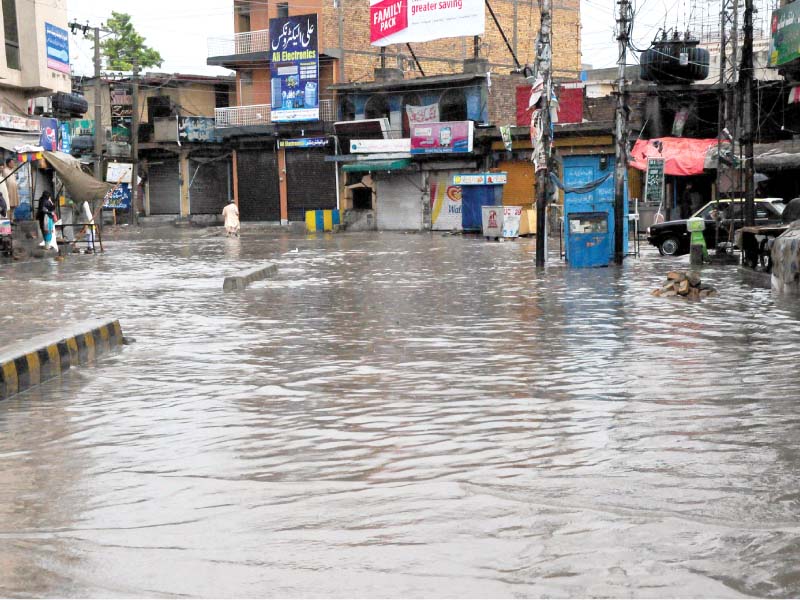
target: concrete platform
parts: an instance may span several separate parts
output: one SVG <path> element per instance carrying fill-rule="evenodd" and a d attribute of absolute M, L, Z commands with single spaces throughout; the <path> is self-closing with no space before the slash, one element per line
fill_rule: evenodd
<path fill-rule="evenodd" d="M 86 321 L 67 330 L 35 337 L 0 351 L 0 399 L 7 398 L 57 376 L 71 367 L 92 362 L 101 354 L 123 343 L 122 331 L 118 320 L 111 321 Z"/>
<path fill-rule="evenodd" d="M 269 263 L 264 266 L 232 276 L 226 277 L 223 283 L 223 291 L 229 291 L 244 290 L 249 283 L 271 277 L 277 275 L 277 265 Z"/>

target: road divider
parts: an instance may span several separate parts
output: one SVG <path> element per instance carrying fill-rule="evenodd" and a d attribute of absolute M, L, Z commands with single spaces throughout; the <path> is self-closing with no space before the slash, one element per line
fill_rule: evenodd
<path fill-rule="evenodd" d="M 96 321 L 82 323 L 72 328 L 66 336 L 57 334 L 48 334 L 29 339 L 23 343 L 16 344 L 0 353 L 0 399 L 5 399 L 55 377 L 72 367 L 82 364 L 91 364 L 100 355 L 124 343 L 121 327 L 118 320 L 100 322 Z"/>
<path fill-rule="evenodd" d="M 270 263 L 264 266 L 232 276 L 226 277 L 223 283 L 223 291 L 233 291 L 244 290 L 249 283 L 260 280 L 273 277 L 277 274 L 277 265 Z"/>

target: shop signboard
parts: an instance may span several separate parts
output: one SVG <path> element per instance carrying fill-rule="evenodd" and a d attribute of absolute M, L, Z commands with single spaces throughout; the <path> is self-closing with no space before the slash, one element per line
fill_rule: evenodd
<path fill-rule="evenodd" d="M 190 117 L 178 117 L 178 140 L 182 143 L 217 143 L 222 142 L 222 138 L 217 133 L 215 121 L 214 117 L 203 117 L 194 116 Z"/>
<path fill-rule="evenodd" d="M 461 186 L 486 185 L 503 185 L 507 183 L 508 177 L 506 172 L 501 172 L 493 173 L 490 172 L 486 173 L 458 174 L 453 176 L 453 184 Z"/>
<path fill-rule="evenodd" d="M 429 178 L 432 229 L 438 231 L 462 231 L 462 190 L 460 186 L 451 183 L 453 175 L 449 172 L 433 172 Z"/>
<path fill-rule="evenodd" d="M 662 202 L 664 195 L 664 168 L 665 160 L 662 158 L 648 158 L 645 183 L 645 203 L 657 205 Z"/>
<path fill-rule="evenodd" d="M 271 121 L 275 123 L 306 121 L 314 121 L 319 119 L 319 70 L 317 14 L 270 19 L 269 23 L 271 90 Z"/>
<path fill-rule="evenodd" d="M 451 37 L 483 35 L 485 28 L 485 9 L 483 0 L 370 0 L 370 40 L 372 45 L 379 46 L 402 43 L 422 42 Z"/>
<path fill-rule="evenodd" d="M 131 205 L 131 192 L 129 184 L 125 183 L 122 183 L 116 187 L 104 198 L 103 209 L 129 210 Z"/>
<path fill-rule="evenodd" d="M 108 162 L 107 166 L 106 177 L 107 182 L 116 183 L 121 182 L 126 183 L 130 183 L 132 180 L 133 165 L 129 163 Z"/>
<path fill-rule="evenodd" d="M 45 38 L 47 61 L 48 68 L 67 74 L 71 72 L 70 66 L 69 49 L 69 36 L 67 30 L 58 27 L 50 23 L 45 22 Z"/>
<path fill-rule="evenodd" d="M 800 57 L 800 3 L 794 2 L 773 11 L 771 21 L 771 31 L 769 61 L 769 67 L 779 67 Z"/>
<path fill-rule="evenodd" d="M 473 149 L 473 139 L 474 125 L 472 121 L 453 121 L 436 123 L 411 125 L 411 154 L 471 153 Z"/>
<path fill-rule="evenodd" d="M 314 137 L 312 138 L 291 138 L 278 140 L 278 147 L 286 149 L 297 149 L 320 148 L 328 147 L 328 138 L 322 137 Z"/>
<path fill-rule="evenodd" d="M 90 136 L 94 135 L 94 120 L 88 119 L 73 119 L 71 122 L 72 134 L 75 136 Z"/>
<path fill-rule="evenodd" d="M 350 153 L 409 153 L 411 150 L 411 142 L 410 138 L 399 138 L 397 139 L 355 139 L 350 141 Z"/>
<path fill-rule="evenodd" d="M 14 115 L 4 114 L 0 114 L 0 128 L 5 129 L 39 132 L 41 128 L 40 120 L 35 119 L 31 119 Z"/>

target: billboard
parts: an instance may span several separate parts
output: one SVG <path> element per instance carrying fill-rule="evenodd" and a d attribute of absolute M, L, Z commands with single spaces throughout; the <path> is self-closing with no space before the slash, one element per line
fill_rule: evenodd
<path fill-rule="evenodd" d="M 453 173 L 445 171 L 433 172 L 429 177 L 432 230 L 445 231 L 455 231 L 462 230 L 462 221 L 461 217 L 462 207 L 462 190 L 460 186 L 451 184 Z"/>
<path fill-rule="evenodd" d="M 269 34 L 271 56 L 270 61 L 271 83 L 271 119 L 272 123 L 307 121 L 319 120 L 319 68 L 317 26 L 317 14 L 270 19 Z"/>
<path fill-rule="evenodd" d="M 72 71 L 70 69 L 69 46 L 69 38 L 67 30 L 58 27 L 46 22 L 45 25 L 45 37 L 47 61 L 48 68 L 68 74 Z"/>
<path fill-rule="evenodd" d="M 454 121 L 446 122 L 411 125 L 411 154 L 419 154 L 462 153 L 472 152 L 473 146 L 473 121 Z"/>
<path fill-rule="evenodd" d="M 217 134 L 215 118 L 211 117 L 202 117 L 195 116 L 191 117 L 178 117 L 178 138 L 179 142 L 203 143 L 216 142 L 222 142 L 222 138 Z"/>
<path fill-rule="evenodd" d="M 372 45 L 381 46 L 399 43 L 421 42 L 450 37 L 483 35 L 485 28 L 485 15 L 484 0 L 370 0 L 370 38 Z"/>
<path fill-rule="evenodd" d="M 770 30 L 771 34 L 769 60 L 768 66 L 773 67 L 780 66 L 800 57 L 800 3 L 790 3 L 772 13 Z"/>

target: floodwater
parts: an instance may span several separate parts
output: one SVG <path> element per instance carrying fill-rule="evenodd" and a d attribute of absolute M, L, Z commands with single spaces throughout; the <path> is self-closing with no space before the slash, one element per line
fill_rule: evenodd
<path fill-rule="evenodd" d="M 649 250 L 622 269 L 568 270 L 554 259 L 545 271 L 533 268 L 534 242 L 495 243 L 438 234 L 360 234 L 311 237 L 248 233 L 239 241 L 193 232 L 162 238 L 109 242 L 106 256 L 0 267 L 0 287 L 5 295 L 0 335 L 3 344 L 78 318 L 116 316 L 135 343 L 0 405 L 0 596 L 429 597 L 522 596 L 709 597 L 800 596 L 800 432 L 798 376 L 800 309 L 742 281 L 736 267 L 707 267 L 702 277 L 720 289 L 720 296 L 697 303 L 649 296 L 668 269 L 687 259 L 662 259 Z M 221 293 L 223 276 L 267 261 L 279 263 L 279 278 L 254 284 L 242 293 Z"/>

